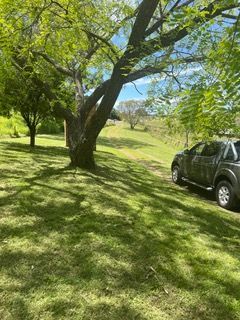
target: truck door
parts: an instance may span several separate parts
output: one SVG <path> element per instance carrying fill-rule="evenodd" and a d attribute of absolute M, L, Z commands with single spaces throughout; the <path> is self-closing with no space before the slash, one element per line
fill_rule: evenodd
<path fill-rule="evenodd" d="M 198 181 L 198 166 L 200 165 L 199 160 L 201 153 L 205 145 L 205 143 L 199 143 L 192 148 L 190 150 L 187 154 L 184 154 L 183 160 L 184 176 L 192 180 L 197 181 Z"/>
<path fill-rule="evenodd" d="M 199 167 L 198 169 L 200 173 L 199 176 L 199 182 L 205 185 L 212 185 L 212 184 L 215 174 L 221 155 L 221 146 L 224 145 L 220 142 L 212 142 L 210 143 L 205 145 L 205 146 L 202 151 L 201 156 Z"/>

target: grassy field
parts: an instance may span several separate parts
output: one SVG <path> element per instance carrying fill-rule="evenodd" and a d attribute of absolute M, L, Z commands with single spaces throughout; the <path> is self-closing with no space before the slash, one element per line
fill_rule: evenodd
<path fill-rule="evenodd" d="M 52 319 L 91 320 L 234 320 L 240 319 L 240 240 L 240 214 L 228 212 L 218 207 L 210 196 L 185 187 L 174 186 L 169 180 L 169 165 L 175 150 L 140 130 L 132 131 L 118 126 L 105 128 L 99 140 L 96 156 L 98 166 L 94 173 L 68 167 L 69 159 L 61 136 L 42 136 L 37 138 L 38 147 L 30 152 L 26 138 L 0 140 L 0 320 L 48 320 Z"/>
<path fill-rule="evenodd" d="M 178 121 L 180 120 L 164 117 L 158 116 L 160 117 L 152 118 L 154 119 L 149 118 L 145 119 L 143 126 L 144 126 L 146 132 L 150 133 L 153 136 L 158 137 L 160 136 L 162 141 L 166 142 L 164 143 L 169 143 L 173 146 L 174 146 L 178 148 L 186 143 L 186 133 L 184 129 L 184 126 Z M 190 144 L 196 139 L 192 133 L 188 135 L 189 143 Z"/>

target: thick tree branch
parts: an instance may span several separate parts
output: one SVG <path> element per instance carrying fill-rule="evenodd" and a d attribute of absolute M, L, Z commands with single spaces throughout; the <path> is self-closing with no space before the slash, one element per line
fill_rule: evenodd
<path fill-rule="evenodd" d="M 233 15 L 225 13 L 222 13 L 222 17 L 224 18 L 231 19 L 236 21 L 238 18 L 238 16 Z"/>
<path fill-rule="evenodd" d="M 113 81 L 110 81 L 114 78 L 116 78 L 116 86 L 118 87 L 117 82 L 121 83 L 119 86 L 120 89 L 123 83 L 123 78 L 120 74 L 123 72 L 122 67 L 128 63 L 125 58 L 127 52 L 132 52 L 133 48 L 138 45 L 143 39 L 144 34 L 147 27 L 158 4 L 159 0 L 143 0 L 139 7 L 138 6 L 138 11 L 136 19 L 128 42 L 127 49 L 125 53 L 115 66 L 113 72 L 111 79 L 105 82 L 95 90 L 93 94 L 89 97 L 84 107 L 84 113 L 88 112 L 99 99 L 106 93 L 110 86 Z M 104 103 L 105 102 L 101 103 L 98 109 L 101 110 Z M 116 90 L 117 93 L 117 88 Z"/>
<path fill-rule="evenodd" d="M 158 74 L 162 72 L 169 64 L 178 65 L 192 63 L 198 63 L 203 61 L 207 58 L 203 56 L 193 56 L 191 57 L 181 58 L 173 60 L 164 61 L 157 66 L 147 66 L 144 68 L 133 72 L 123 79 L 123 84 L 128 84 L 126 83 L 132 82 L 144 77 L 149 76 L 153 74 Z M 98 101 L 102 98 L 105 93 L 110 82 L 110 79 L 108 79 L 95 89 L 95 90 L 88 98 L 85 104 L 84 108 L 86 113 L 90 111 L 92 107 L 96 105 Z"/>
<path fill-rule="evenodd" d="M 130 20 L 134 17 L 136 16 L 139 11 L 141 4 L 140 4 L 133 13 L 127 16 L 119 22 L 118 21 L 117 25 L 109 34 L 105 39 L 107 40 L 105 41 L 110 41 L 110 40 L 114 35 L 118 33 L 119 29 L 120 30 L 124 23 Z M 89 60 L 92 58 L 92 57 L 97 51 L 100 47 L 100 44 L 98 44 L 93 47 L 90 48 L 86 55 L 86 59 Z"/>
<path fill-rule="evenodd" d="M 144 38 L 144 34 L 150 22 L 159 2 L 159 0 L 143 0 L 139 8 L 139 11 L 137 16 L 129 39 L 128 46 L 137 46 Z"/>
<path fill-rule="evenodd" d="M 80 114 L 82 108 L 84 104 L 84 92 L 82 79 L 82 75 L 80 71 L 79 70 L 75 72 L 74 73 L 75 90 L 76 94 L 75 97 L 76 101 L 78 114 Z"/>
<path fill-rule="evenodd" d="M 89 112 L 90 111 L 92 107 L 94 107 L 97 103 L 103 96 L 105 93 L 108 86 L 110 82 L 110 79 L 109 79 L 105 81 L 95 89 L 93 93 L 88 97 L 86 101 L 82 111 L 84 114 Z"/>
<path fill-rule="evenodd" d="M 63 74 L 71 77 L 73 76 L 73 72 L 69 69 L 62 66 L 52 58 L 48 55 L 46 53 L 35 51 L 33 51 L 34 56 L 35 55 L 38 55 L 42 57 L 42 58 L 48 62 L 58 71 Z"/>
<path fill-rule="evenodd" d="M 177 10 L 188 5 L 194 1 L 195 0 L 189 0 L 185 2 L 178 6 L 178 5 L 180 1 L 176 1 L 176 3 L 171 7 L 167 13 L 161 16 L 159 20 L 155 23 L 146 31 L 144 36 L 145 38 L 147 37 L 158 30 L 160 28 L 162 28 L 163 24 L 174 10 Z"/>

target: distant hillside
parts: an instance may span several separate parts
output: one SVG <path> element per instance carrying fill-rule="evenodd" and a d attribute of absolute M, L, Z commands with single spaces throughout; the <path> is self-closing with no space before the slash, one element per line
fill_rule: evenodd
<path fill-rule="evenodd" d="M 172 122 L 169 122 L 167 118 L 156 118 L 154 119 L 149 119 L 144 122 L 144 125 L 145 131 L 149 132 L 152 135 L 157 138 L 161 138 L 161 140 L 170 145 L 183 148 L 182 147 L 186 146 L 187 141 L 189 145 L 192 144 L 193 139 L 189 133 L 188 137 L 182 126 L 176 121 Z"/>

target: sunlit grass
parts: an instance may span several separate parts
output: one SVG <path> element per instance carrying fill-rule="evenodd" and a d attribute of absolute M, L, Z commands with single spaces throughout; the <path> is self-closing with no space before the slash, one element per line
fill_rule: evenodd
<path fill-rule="evenodd" d="M 10 118 L 0 116 L 0 137 L 2 137 L 7 136 L 7 137 L 16 135 L 17 134 L 21 135 L 20 134 L 24 135 L 27 134 L 28 130 L 28 129 L 24 123 L 24 122 L 21 116 L 16 114 Z"/>
<path fill-rule="evenodd" d="M 239 214 L 222 210 L 204 195 L 175 186 L 147 170 L 147 166 L 159 161 L 158 170 L 163 170 L 166 178 L 172 155 L 176 151 L 142 131 L 132 131 L 119 127 L 109 127 L 103 133 L 97 148 L 96 158 L 98 166 L 94 173 L 68 167 L 69 160 L 62 136 L 38 136 L 36 151 L 30 151 L 27 138 L 0 140 L 0 319 L 8 320 L 29 319 L 81 319 L 118 320 L 122 319 L 187 320 L 237 320 L 240 316 L 240 277 L 239 273 L 240 229 Z M 143 160 L 148 161 L 146 167 L 141 164 Z M 127 159 L 127 152 L 135 159 Z"/>

